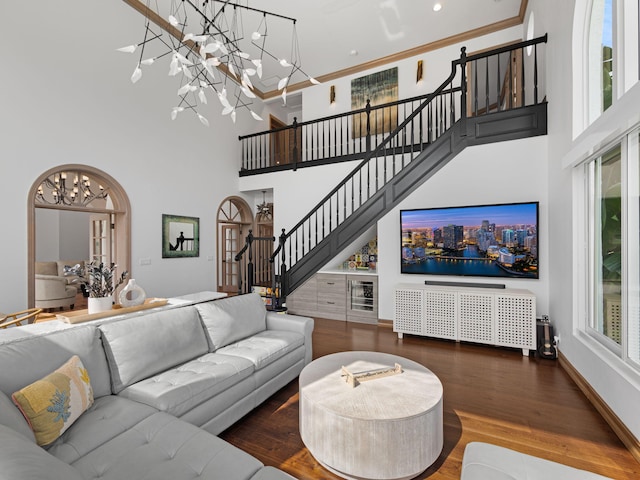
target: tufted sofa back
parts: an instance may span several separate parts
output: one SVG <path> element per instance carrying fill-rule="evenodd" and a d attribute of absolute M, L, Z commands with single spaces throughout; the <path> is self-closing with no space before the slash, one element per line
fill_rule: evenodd
<path fill-rule="evenodd" d="M 207 340 L 197 310 L 192 306 L 156 312 L 141 316 L 101 325 L 102 337 L 111 373 L 112 393 L 117 394 L 129 385 L 200 356 L 208 351 Z"/>
<path fill-rule="evenodd" d="M 48 333 L 22 337 L 0 345 L 0 390 L 10 397 L 12 393 L 46 376 L 69 360 L 71 356 L 78 355 L 88 371 L 95 398 L 111 394 L 109 371 L 98 328 L 94 326 L 81 326 Z"/>

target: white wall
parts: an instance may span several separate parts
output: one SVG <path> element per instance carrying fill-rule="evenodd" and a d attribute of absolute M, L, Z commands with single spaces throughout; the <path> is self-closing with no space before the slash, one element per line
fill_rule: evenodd
<path fill-rule="evenodd" d="M 499 143 L 468 147 L 382 219 L 378 223 L 379 315 L 381 319 L 392 320 L 394 315 L 393 290 L 398 283 L 424 284 L 424 280 L 454 281 L 504 284 L 509 288 L 523 288 L 532 291 L 537 297 L 537 315 L 548 313 L 549 259 L 549 249 L 554 241 L 548 230 L 547 189 L 546 183 L 547 173 L 545 154 L 547 147 L 546 136 Z M 411 275 L 400 274 L 400 229 L 399 210 L 407 209 L 490 204 L 540 201 L 538 242 L 539 246 L 539 279 L 520 279 Z"/>
<path fill-rule="evenodd" d="M 0 55 L 8 73 L 0 78 L 0 102 L 5 113 L 0 118 L 4 150 L 0 161 L 0 177 L 13 179 L 0 190 L 0 204 L 4 205 L 1 258 L 4 287 L 0 304 L 3 311 L 17 311 L 27 306 L 27 211 L 27 193 L 39 174 L 57 165 L 72 163 L 92 165 L 114 177 L 128 193 L 132 207 L 132 265 L 126 266 L 150 296 L 170 296 L 215 289 L 215 217 L 218 206 L 225 197 L 238 193 L 239 145 L 235 140 L 239 133 L 249 129 L 243 123 L 253 121 L 248 114 L 238 113 L 238 125 L 234 126 L 228 117 L 220 117 L 217 105 L 210 105 L 205 113 L 212 125 L 207 129 L 194 117 L 184 113 L 173 123 L 168 116 L 176 101 L 177 80 L 166 75 L 168 66 L 159 62 L 145 70 L 142 80 L 133 86 L 129 80 L 137 59 L 114 49 L 142 40 L 143 18 L 123 2 L 67 0 L 63 7 L 52 1 L 38 5 L 38 15 L 33 15 L 33 7 L 24 2 L 14 2 L 4 7 L 4 18 L 11 18 L 0 31 Z M 200 217 L 200 258 L 161 259 L 161 217 L 163 213 Z M 151 258 L 151 265 L 139 266 L 140 258 Z"/>
<path fill-rule="evenodd" d="M 302 168 L 295 171 L 290 170 L 259 175 L 241 177 L 239 183 L 239 189 L 246 195 L 258 194 L 263 189 L 272 189 L 272 196 L 274 204 L 274 233 L 277 237 L 283 228 L 288 231 L 321 200 L 356 166 L 358 162 L 345 162 L 339 164 Z"/>
<path fill-rule="evenodd" d="M 89 260 L 89 212 L 63 211 L 51 209 L 38 208 L 35 216 L 36 222 L 36 261 L 77 260 Z"/>
<path fill-rule="evenodd" d="M 90 245 L 90 213 L 86 212 L 78 212 L 60 211 L 60 251 L 59 256 L 55 259 L 66 260 L 90 260 Z"/>
<path fill-rule="evenodd" d="M 49 209 L 37 209 L 35 213 L 36 233 L 36 256 L 35 261 L 53 261 L 59 259 L 59 247 L 60 237 L 59 233 L 60 225 L 60 211 Z M 16 236 L 24 237 L 24 232 L 15 232 Z"/>

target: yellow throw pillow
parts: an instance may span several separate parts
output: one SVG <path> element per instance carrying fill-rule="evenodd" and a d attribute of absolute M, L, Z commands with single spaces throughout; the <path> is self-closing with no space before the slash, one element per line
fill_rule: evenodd
<path fill-rule="evenodd" d="M 50 444 L 66 431 L 93 403 L 93 394 L 88 373 L 78 356 L 74 356 L 54 372 L 14 393 L 11 398 L 21 411 L 35 434 L 36 442 L 42 446 Z"/>

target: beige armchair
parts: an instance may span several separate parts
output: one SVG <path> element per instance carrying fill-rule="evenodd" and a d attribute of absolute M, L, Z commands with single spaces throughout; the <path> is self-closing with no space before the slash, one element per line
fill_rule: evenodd
<path fill-rule="evenodd" d="M 68 285 L 74 286 L 77 291 L 81 291 L 81 285 L 76 275 L 72 275 L 65 272 L 65 267 L 72 267 L 78 264 L 84 269 L 84 260 L 58 260 L 56 261 L 45 261 L 35 262 L 35 275 L 44 275 L 64 277 Z"/>
<path fill-rule="evenodd" d="M 66 278 L 57 276 L 36 274 L 35 279 L 35 307 L 45 309 L 64 307 L 69 307 L 73 308 L 77 291 L 75 286 L 68 286 Z"/>

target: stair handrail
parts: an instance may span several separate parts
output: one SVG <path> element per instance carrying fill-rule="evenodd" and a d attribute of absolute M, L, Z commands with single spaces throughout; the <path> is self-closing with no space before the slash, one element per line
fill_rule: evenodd
<path fill-rule="evenodd" d="M 263 135 L 273 134 L 288 130 L 291 130 L 305 126 L 349 116 L 354 116 L 365 113 L 401 105 L 407 103 L 417 102 L 427 98 L 434 93 L 433 92 L 409 98 L 394 101 L 374 106 L 370 104 L 369 108 L 365 107 L 324 117 L 317 119 L 309 120 L 302 122 L 296 122 L 293 124 L 253 133 L 239 136 L 238 138 L 240 141 L 246 139 Z M 440 93 L 444 94 L 459 91 L 461 87 L 456 87 L 449 90 L 445 90 Z"/>

